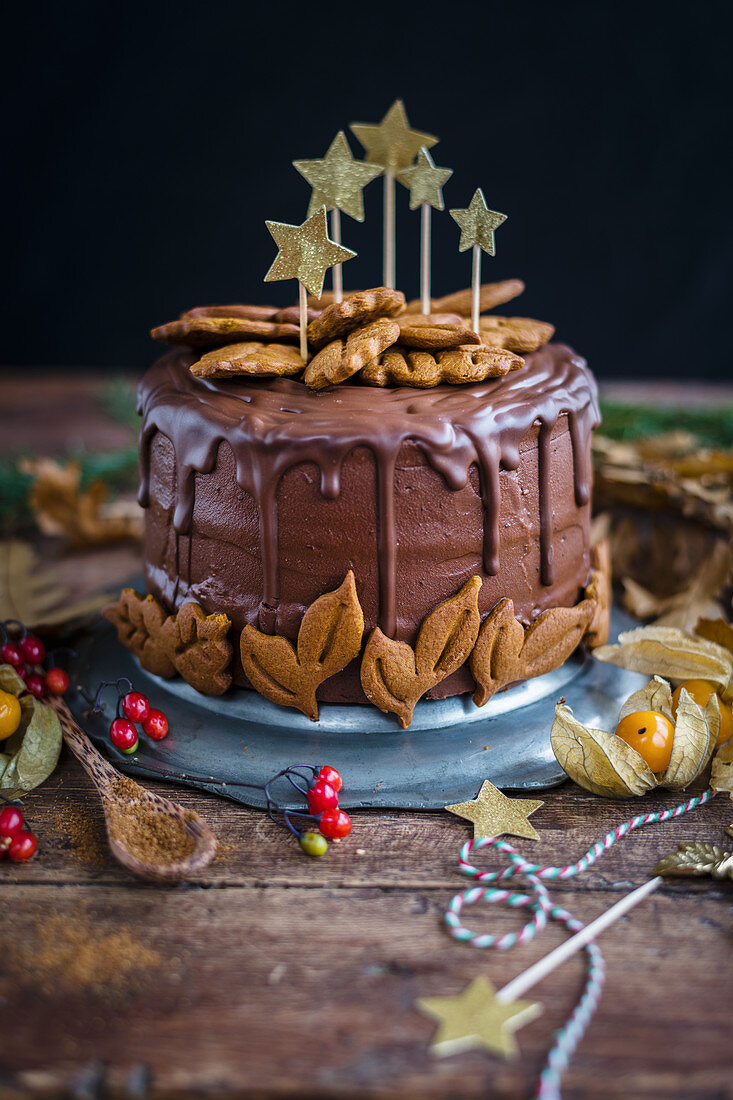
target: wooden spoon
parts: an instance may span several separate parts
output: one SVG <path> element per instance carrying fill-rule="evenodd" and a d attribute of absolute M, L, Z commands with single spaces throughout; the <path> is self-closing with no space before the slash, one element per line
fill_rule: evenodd
<path fill-rule="evenodd" d="M 119 862 L 133 873 L 146 879 L 165 882 L 181 881 L 210 863 L 216 854 L 217 842 L 215 835 L 199 815 L 166 798 L 145 789 L 120 773 L 100 754 L 73 718 L 65 702 L 60 697 L 49 697 L 46 701 L 57 713 L 65 741 L 94 783 L 102 800 L 106 829 L 111 852 Z M 166 846 L 183 851 L 184 855 L 170 860 L 143 857 L 147 842 L 153 851 L 163 852 Z"/>

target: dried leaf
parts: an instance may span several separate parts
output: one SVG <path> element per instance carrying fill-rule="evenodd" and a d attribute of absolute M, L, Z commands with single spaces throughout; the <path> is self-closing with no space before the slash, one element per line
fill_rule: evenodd
<path fill-rule="evenodd" d="M 6 664 L 0 665 L 0 690 L 10 693 L 18 697 L 27 690 L 24 682 L 18 674 L 15 668 Z"/>
<path fill-rule="evenodd" d="M 558 702 L 551 732 L 551 745 L 559 764 L 574 782 L 593 793 L 606 797 L 624 798 L 633 795 L 641 795 L 657 786 L 657 779 L 642 757 L 629 745 L 614 734 L 585 727 L 576 719 L 568 706 Z"/>
<path fill-rule="evenodd" d="M 695 678 L 708 680 L 722 690 L 724 700 L 729 695 L 733 678 L 733 655 L 720 646 L 675 628 L 648 626 L 620 634 L 618 644 L 602 647 L 593 651 L 596 658 L 626 669 L 649 675 L 662 675 L 675 683 Z"/>
<path fill-rule="evenodd" d="M 688 842 L 680 845 L 676 852 L 668 854 L 660 860 L 654 870 L 654 875 L 684 875 L 699 876 L 712 874 L 726 857 L 727 853 L 719 846 L 698 842 Z"/>
<path fill-rule="evenodd" d="M 29 500 L 39 528 L 44 535 L 65 537 L 73 548 L 107 544 L 140 537 L 142 530 L 142 511 L 136 503 L 121 502 L 113 506 L 106 505 L 107 490 L 103 482 L 95 481 L 84 490 L 81 489 L 81 470 L 77 462 L 59 463 L 47 457 L 22 462 L 22 472 L 34 475 L 36 479 L 30 493 Z"/>
<path fill-rule="evenodd" d="M 353 571 L 349 572 L 339 588 L 318 598 L 306 611 L 299 630 L 296 649 L 288 639 L 275 635 L 266 635 L 250 625 L 245 626 L 240 639 L 240 651 L 243 669 L 253 688 L 273 702 L 298 709 L 315 721 L 318 717 L 317 690 L 321 683 L 346 667 L 359 654 L 364 625 L 363 614 L 358 598 Z"/>
<path fill-rule="evenodd" d="M 668 789 L 679 790 L 689 785 L 707 764 L 716 745 L 720 727 L 720 710 L 716 694 L 712 694 L 704 711 L 694 700 L 683 687 L 678 703 L 672 752 L 669 764 L 659 783 Z"/>
<path fill-rule="evenodd" d="M 733 627 L 722 618 L 700 618 L 694 629 L 695 634 L 726 649 L 733 655 Z"/>
<path fill-rule="evenodd" d="M 711 771 L 710 784 L 713 790 L 727 792 L 733 801 L 733 737 L 715 751 Z"/>
<path fill-rule="evenodd" d="M 630 578 L 626 578 L 622 581 L 624 588 L 624 607 L 637 617 L 643 619 L 655 618 L 655 625 L 674 627 L 692 631 L 701 616 L 715 616 L 722 613 L 718 598 L 733 575 L 733 549 L 728 542 L 718 541 L 710 554 L 699 566 L 683 589 L 670 596 L 659 597 Z"/>
<path fill-rule="evenodd" d="M 0 762 L 0 784 L 3 788 L 12 786 L 28 791 L 40 785 L 52 774 L 58 762 L 62 743 L 62 732 L 57 716 L 53 709 L 27 694 L 21 701 L 21 720 L 19 728 L 5 743 L 6 752 L 2 757 L 11 757 L 5 768 Z"/>
<path fill-rule="evenodd" d="M 18 541 L 0 542 L 0 620 L 14 619 L 24 623 L 27 628 L 35 630 L 63 625 L 72 621 L 94 615 L 108 600 L 108 596 L 99 595 L 72 602 L 69 599 L 67 586 L 60 581 L 57 571 L 51 563 L 45 563 L 41 566 L 37 555 L 29 544 Z"/>
<path fill-rule="evenodd" d="M 414 650 L 406 643 L 388 639 L 378 627 L 373 631 L 366 646 L 361 667 L 361 679 L 363 690 L 371 702 L 385 712 L 395 713 L 404 729 L 410 725 L 415 704 L 423 694 L 457 670 L 468 658 L 475 644 L 479 629 L 478 594 L 482 581 L 475 575 L 467 581 L 455 596 L 441 604 L 427 616 L 421 627 Z"/>

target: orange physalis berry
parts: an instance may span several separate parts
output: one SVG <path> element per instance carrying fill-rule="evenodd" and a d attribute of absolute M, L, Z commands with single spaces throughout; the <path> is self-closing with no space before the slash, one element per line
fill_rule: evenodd
<path fill-rule="evenodd" d="M 672 712 L 676 718 L 682 687 L 686 690 L 697 704 L 702 708 L 706 706 L 712 694 L 716 693 L 715 686 L 710 682 L 699 679 L 693 679 L 682 682 L 674 691 L 672 695 Z M 720 745 L 726 742 L 733 734 L 733 708 L 728 704 L 722 702 L 718 696 L 721 715 L 721 724 L 717 744 Z"/>
<path fill-rule="evenodd" d="M 640 754 L 654 774 L 666 771 L 670 761 L 674 736 L 674 727 L 671 721 L 660 713 L 652 711 L 638 711 L 625 716 L 618 725 L 615 733 Z"/>

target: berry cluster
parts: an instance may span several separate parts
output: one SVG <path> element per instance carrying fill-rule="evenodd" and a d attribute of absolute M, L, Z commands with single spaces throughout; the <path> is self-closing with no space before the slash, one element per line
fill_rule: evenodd
<path fill-rule="evenodd" d="M 16 620 L 6 620 L 0 624 L 0 635 L 4 641 L 0 649 L 0 662 L 12 666 L 24 682 L 29 693 L 40 700 L 48 694 L 62 695 L 68 690 L 70 682 L 68 673 L 62 668 L 55 665 L 55 658 L 59 651 L 47 654 L 44 644 L 38 637 L 27 630 L 24 625 Z M 50 661 L 52 666 L 45 669 L 41 666 Z"/>
<path fill-rule="evenodd" d="M 37 840 L 35 835 L 25 827 L 24 817 L 17 805 L 3 798 L 5 804 L 0 811 L 0 859 L 6 855 L 14 862 L 22 862 L 30 860 L 35 854 L 37 850 Z"/>
<path fill-rule="evenodd" d="M 115 681 L 103 681 L 98 688 L 91 714 L 101 714 L 104 708 L 100 698 L 107 687 L 114 687 L 117 691 L 116 716 L 110 725 L 110 741 L 120 751 L 129 755 L 135 753 L 139 746 L 139 738 L 136 723 L 140 725 L 143 733 L 153 740 L 162 740 L 168 734 L 168 721 L 163 711 L 151 707 L 148 698 L 140 692 L 134 689 L 132 682 L 126 678 L 121 678 Z"/>
<path fill-rule="evenodd" d="M 352 825 L 349 815 L 338 807 L 338 792 L 342 789 L 343 781 L 339 772 L 331 766 L 296 765 L 284 769 L 270 780 L 263 788 L 267 801 L 267 812 L 272 820 L 285 825 L 297 839 L 304 853 L 316 857 L 324 855 L 328 848 L 327 840 L 339 840 L 349 835 Z M 298 791 L 306 797 L 309 813 L 282 809 L 272 796 L 270 788 L 274 781 L 283 777 Z M 300 829 L 292 822 L 292 817 L 309 819 L 317 823 L 318 831 Z M 276 814 L 282 814 L 282 823 L 277 820 Z"/>

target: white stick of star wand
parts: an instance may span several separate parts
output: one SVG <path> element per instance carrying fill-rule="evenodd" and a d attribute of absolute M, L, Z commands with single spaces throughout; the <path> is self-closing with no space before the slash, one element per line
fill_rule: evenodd
<path fill-rule="evenodd" d="M 497 992 L 496 999 L 501 1003 L 508 1003 L 519 998 L 569 958 L 596 939 L 598 935 L 618 920 L 660 886 L 663 880 L 660 875 L 643 884 L 622 898 L 592 922 L 515 978 Z"/>
<path fill-rule="evenodd" d="M 342 264 L 337 262 L 332 269 L 332 276 L 333 298 L 335 303 L 340 303 L 343 298 L 343 287 Z M 341 222 L 340 211 L 338 207 L 334 207 L 331 212 L 331 238 L 335 244 L 341 245 Z"/>
<path fill-rule="evenodd" d="M 307 364 L 307 290 L 317 298 L 321 297 L 326 269 L 356 256 L 355 252 L 336 243 L 328 237 L 327 211 L 324 204 L 300 226 L 267 221 L 266 225 L 278 248 L 278 254 L 264 278 L 266 282 L 295 278 L 299 285 L 299 338 L 301 359 Z"/>
<path fill-rule="evenodd" d="M 383 282 L 385 287 L 394 289 L 396 280 L 396 254 L 395 237 L 396 229 L 395 206 L 395 179 L 393 171 L 387 170 L 384 174 L 384 211 L 383 234 Z"/>
<path fill-rule="evenodd" d="M 421 213 L 421 309 L 423 314 L 429 314 L 431 307 L 431 207 L 440 210 L 444 209 L 442 187 L 452 174 L 450 169 L 436 167 L 428 150 L 424 146 L 419 149 L 415 163 L 397 174 L 397 180 L 410 189 L 410 210 L 420 207 Z"/>
<path fill-rule="evenodd" d="M 450 214 L 461 229 L 459 252 L 473 248 L 472 279 L 472 329 L 478 333 L 480 311 L 481 271 L 481 252 L 486 251 L 491 257 L 495 255 L 494 231 L 506 220 L 506 215 L 489 209 L 486 204 L 482 190 L 477 188 L 468 207 L 460 209 L 451 209 Z"/>

